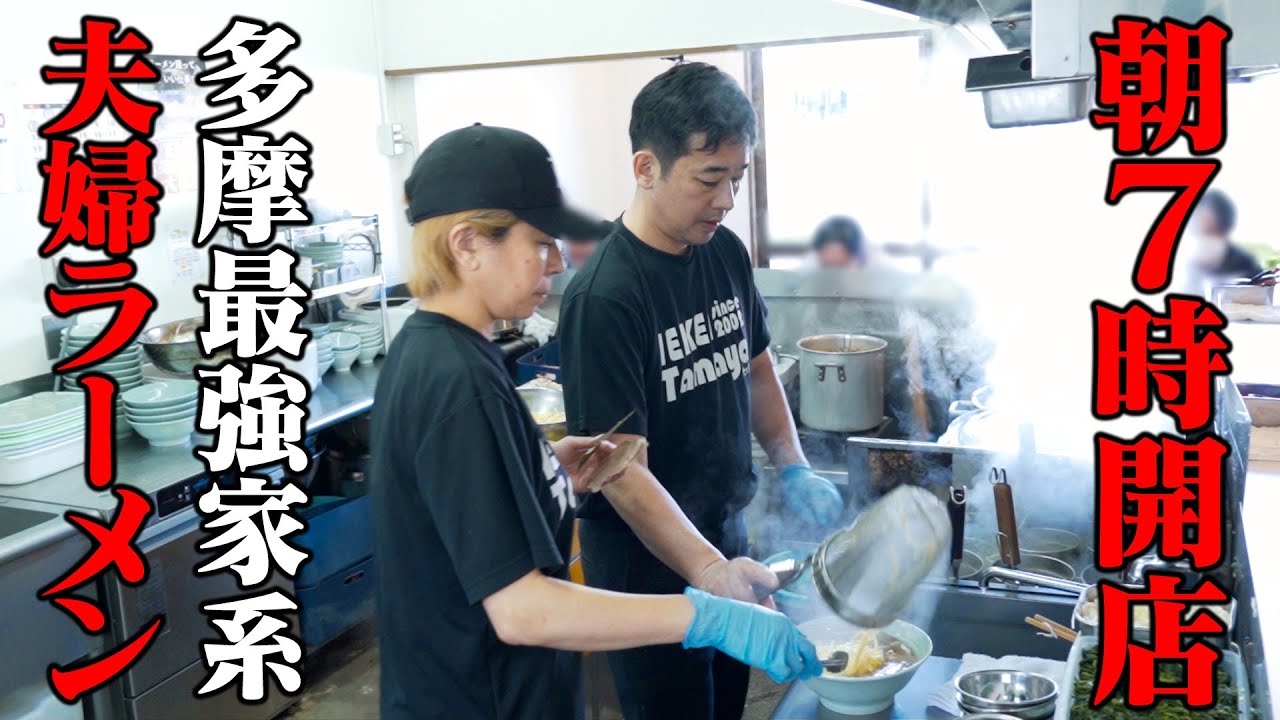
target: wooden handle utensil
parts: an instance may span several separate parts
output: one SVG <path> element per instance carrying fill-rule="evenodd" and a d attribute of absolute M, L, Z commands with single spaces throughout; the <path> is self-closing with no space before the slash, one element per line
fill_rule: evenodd
<path fill-rule="evenodd" d="M 1069 642 L 1074 642 L 1078 636 L 1077 632 L 1069 628 L 1049 619 L 1042 615 L 1038 615 L 1024 618 L 1025 622 L 1030 625 L 1061 639 L 1065 640 Z"/>
<path fill-rule="evenodd" d="M 1017 521 L 1011 488 L 1008 483 L 1006 470 L 994 467 L 991 472 L 991 481 L 993 485 L 995 508 L 997 516 L 999 549 L 1001 559 L 1007 566 L 1016 568 L 1020 563 Z"/>
<path fill-rule="evenodd" d="M 612 427 L 591 447 L 581 456 L 576 466 L 575 470 L 580 471 L 589 459 L 599 448 L 603 443 L 611 439 L 612 437 L 630 417 L 634 415 L 637 410 L 633 409 L 628 413 Z"/>

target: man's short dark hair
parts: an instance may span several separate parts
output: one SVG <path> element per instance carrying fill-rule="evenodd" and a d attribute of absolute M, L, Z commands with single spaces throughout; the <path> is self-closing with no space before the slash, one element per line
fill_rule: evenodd
<path fill-rule="evenodd" d="M 834 216 L 824 221 L 816 230 L 813 239 L 813 249 L 817 251 L 827 244 L 836 243 L 845 247 L 851 257 L 862 260 L 865 254 L 863 233 L 859 225 L 853 218 L 846 216 Z"/>
<path fill-rule="evenodd" d="M 1217 189 L 1210 189 L 1202 197 L 1200 201 L 1201 205 L 1210 211 L 1214 218 L 1215 225 L 1221 235 L 1225 236 L 1229 235 L 1234 231 L 1237 220 L 1237 210 L 1234 203 L 1225 192 Z"/>
<path fill-rule="evenodd" d="M 750 100 L 735 80 L 715 66 L 701 62 L 679 63 L 647 83 L 633 101 L 629 131 L 633 153 L 647 148 L 659 159 L 664 176 L 677 159 L 696 150 L 715 153 L 723 142 L 740 143 L 753 147 L 757 138 L 757 117 Z M 705 144 L 698 148 L 689 147 L 692 136 L 700 133 L 705 135 Z"/>

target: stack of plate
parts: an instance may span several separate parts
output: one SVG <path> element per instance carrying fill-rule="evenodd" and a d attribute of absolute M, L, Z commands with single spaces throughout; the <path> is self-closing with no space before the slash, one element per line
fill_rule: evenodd
<path fill-rule="evenodd" d="M 384 341 L 383 326 L 378 324 L 355 322 L 345 331 L 358 335 L 361 339 L 360 353 L 357 361 L 362 365 L 368 365 L 372 363 L 376 356 L 383 351 Z"/>
<path fill-rule="evenodd" d="M 67 388 L 79 388 L 77 377 L 86 372 L 97 372 L 110 376 L 115 379 L 122 392 L 142 384 L 142 348 L 134 341 L 128 344 L 114 356 L 86 368 L 78 368 L 64 375 L 63 380 Z M 104 323 L 92 323 L 73 326 L 62 331 L 62 348 L 61 357 L 65 358 L 79 353 L 86 349 L 104 329 Z"/>
<path fill-rule="evenodd" d="M 185 444 L 194 430 L 200 384 L 194 381 L 176 379 L 145 383 L 121 395 L 124 413 L 129 425 L 155 447 L 164 447 Z"/>
<path fill-rule="evenodd" d="M 143 384 L 142 367 L 144 357 L 141 346 L 133 341 L 109 359 L 85 368 L 78 368 L 61 376 L 62 388 L 68 390 L 83 390 L 78 380 L 81 375 L 88 372 L 101 373 L 110 376 L 116 381 L 119 394 Z M 79 353 L 89 346 L 105 329 L 105 323 L 87 323 L 73 326 L 62 331 L 62 346 L 61 357 L 65 358 Z M 130 430 L 123 413 L 123 406 L 117 401 L 115 436 L 119 438 L 129 435 Z"/>
<path fill-rule="evenodd" d="M 314 278 L 314 260 L 304 256 L 296 263 L 294 271 L 297 282 L 305 286 L 309 287 L 313 284 Z"/>
<path fill-rule="evenodd" d="M 331 342 L 328 337 L 320 337 L 314 340 L 317 350 L 318 375 L 323 376 L 330 368 L 333 364 L 334 360 L 334 354 Z"/>
<path fill-rule="evenodd" d="M 343 247 L 341 243 L 335 242 L 314 242 L 294 248 L 298 254 L 304 258 L 310 259 L 314 266 L 341 264 L 343 257 Z"/>
<path fill-rule="evenodd" d="M 82 463 L 84 458 L 83 446 L 86 424 L 84 395 L 78 392 L 42 392 L 0 404 L 0 484 L 20 484 L 34 480 Z"/>

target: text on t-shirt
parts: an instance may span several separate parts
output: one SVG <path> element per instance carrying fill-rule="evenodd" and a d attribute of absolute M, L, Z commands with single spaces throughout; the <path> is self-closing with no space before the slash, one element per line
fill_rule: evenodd
<path fill-rule="evenodd" d="M 667 402 L 674 402 L 680 395 L 729 375 L 734 381 L 748 372 L 750 360 L 748 343 L 743 330 L 745 323 L 739 298 L 735 296 L 731 299 L 714 302 L 709 312 L 700 312 L 658 333 L 658 343 L 662 367 L 661 372 Z M 698 358 L 692 357 L 717 339 L 734 335 L 740 337 L 739 341 Z"/>

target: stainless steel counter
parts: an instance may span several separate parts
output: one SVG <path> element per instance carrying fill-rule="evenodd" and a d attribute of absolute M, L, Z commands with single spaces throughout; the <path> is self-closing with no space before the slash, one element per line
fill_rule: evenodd
<path fill-rule="evenodd" d="M 203 473 L 205 467 L 194 455 L 190 445 L 167 448 L 154 448 L 137 435 L 131 435 L 128 439 L 120 441 L 116 445 L 117 480 L 148 492 Z M 308 406 L 307 431 L 313 432 L 366 411 L 372 406 L 374 389 L 381 364 L 380 360 L 369 366 L 354 366 L 350 373 L 328 372 L 319 388 L 313 391 Z M 72 468 L 24 485 L 0 486 L 0 498 L 14 498 L 98 510 L 115 508 L 116 500 L 113 495 L 90 488 L 84 478 L 85 466 L 79 465 Z M 0 537 L 0 547 L 5 543 Z"/>
<path fill-rule="evenodd" d="M 1276 522 L 1274 512 L 1280 505 L 1280 464 L 1254 461 L 1249 465 L 1242 508 L 1242 531 L 1250 556 L 1249 574 L 1253 589 L 1253 601 L 1250 606 L 1241 608 L 1242 622 L 1256 622 L 1257 635 L 1252 642 L 1257 647 L 1245 649 L 1255 662 L 1251 678 L 1258 717 L 1265 719 L 1280 718 L 1280 706 L 1276 702 L 1272 689 L 1280 686 L 1280 662 L 1265 662 L 1269 659 L 1280 658 L 1280 575 L 1268 560 L 1280 545 L 1280 525 Z"/>
<path fill-rule="evenodd" d="M 71 566 L 89 550 L 89 541 L 62 517 L 68 508 L 107 518 L 115 511 L 117 499 L 113 493 L 91 489 L 85 481 L 83 464 L 23 485 L 0 486 L 0 616 L 13 622 L 0 622 L 0 717 L 41 717 L 63 707 L 51 696 L 43 673 L 50 663 L 68 664 L 102 650 L 104 637 L 85 635 L 53 605 L 37 600 L 36 591 Z M 195 566 L 195 541 L 187 539 L 193 531 L 195 508 L 186 507 L 163 518 L 152 518 L 137 541 L 153 570 L 145 586 L 125 588 L 108 577 L 79 589 L 79 595 L 108 600 L 116 642 L 139 628 L 141 620 L 122 610 L 145 607 L 141 597 L 168 609 L 168 625 L 146 659 L 130 669 L 126 679 L 93 697 L 94 711 L 100 717 L 123 717 L 122 703 L 130 698 L 141 707 L 147 703 L 173 707 L 165 692 L 177 692 L 186 698 L 199 677 L 160 682 L 170 672 L 204 673 L 203 666 L 196 662 L 197 637 L 206 626 L 198 602 L 208 597 L 222 597 L 235 590 L 234 575 L 212 576 L 200 582 L 189 579 L 190 568 Z M 116 445 L 116 480 L 150 493 L 204 474 L 204 465 L 193 455 L 192 447 L 154 448 L 133 434 Z M 348 373 L 330 372 L 310 397 L 307 430 L 313 432 L 370 409 L 381 363 L 355 367 Z M 227 717 L 229 712 L 210 710 L 207 702 L 202 717 Z M 163 708 L 151 717 L 167 715 Z"/>

